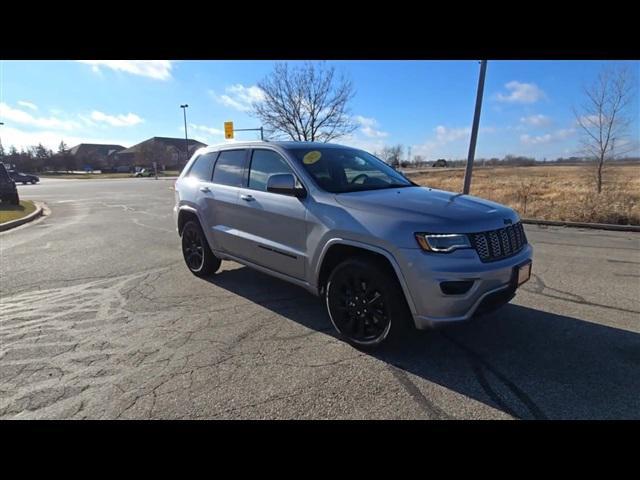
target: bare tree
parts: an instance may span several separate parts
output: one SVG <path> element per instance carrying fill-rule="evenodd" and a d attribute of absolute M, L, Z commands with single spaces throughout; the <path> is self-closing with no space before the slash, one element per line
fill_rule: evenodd
<path fill-rule="evenodd" d="M 278 63 L 270 74 L 257 85 L 264 93 L 262 100 L 252 103 L 252 114 L 259 118 L 266 130 L 270 130 L 296 141 L 315 141 L 328 142 L 334 139 L 351 133 L 357 128 L 348 111 L 348 103 L 355 94 L 351 82 L 343 77 L 336 78 L 334 67 L 327 68 L 322 64 L 307 63 L 300 67 L 290 68 L 287 63 Z"/>
<path fill-rule="evenodd" d="M 574 108 L 577 124 L 582 128 L 582 145 L 585 155 L 596 160 L 596 181 L 598 194 L 602 189 L 602 177 L 605 161 L 632 150 L 634 146 L 627 141 L 627 132 L 633 120 L 629 108 L 635 93 L 634 79 L 631 71 L 625 66 L 609 67 L 602 70 L 595 83 L 583 89 L 587 98 L 579 111 Z"/>
<path fill-rule="evenodd" d="M 161 144 L 153 142 L 145 143 L 140 146 L 134 157 L 133 163 L 135 166 L 146 167 L 151 167 L 154 161 L 161 165 L 170 164 L 175 155 L 172 155 L 170 149 Z"/>
<path fill-rule="evenodd" d="M 399 144 L 394 146 L 385 146 L 382 151 L 381 155 L 381 159 L 391 166 L 396 169 L 400 166 L 400 158 L 403 152 L 403 145 Z"/>

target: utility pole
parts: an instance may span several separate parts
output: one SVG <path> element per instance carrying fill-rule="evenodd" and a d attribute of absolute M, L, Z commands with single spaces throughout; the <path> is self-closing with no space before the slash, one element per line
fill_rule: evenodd
<path fill-rule="evenodd" d="M 463 187 L 463 194 L 469 194 L 472 175 L 473 164 L 475 155 L 475 151 L 481 110 L 487 62 L 485 59 L 480 62 L 480 73 L 477 92 L 475 110 L 470 143 Z"/>
<path fill-rule="evenodd" d="M 184 104 L 179 106 L 183 109 L 184 118 L 185 136 L 185 156 L 186 154 L 185 165 L 188 161 L 189 159 L 188 152 L 189 154 L 188 139 L 187 131 L 186 112 L 186 108 L 188 108 L 188 104 Z"/>

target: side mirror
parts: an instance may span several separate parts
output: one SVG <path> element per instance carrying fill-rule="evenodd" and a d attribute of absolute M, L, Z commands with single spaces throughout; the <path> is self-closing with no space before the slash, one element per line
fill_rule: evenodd
<path fill-rule="evenodd" d="M 268 192 L 292 196 L 299 198 L 304 198 L 306 195 L 306 190 L 301 186 L 296 186 L 296 177 L 292 174 L 287 173 L 283 174 L 273 174 L 268 178 L 267 187 Z"/>

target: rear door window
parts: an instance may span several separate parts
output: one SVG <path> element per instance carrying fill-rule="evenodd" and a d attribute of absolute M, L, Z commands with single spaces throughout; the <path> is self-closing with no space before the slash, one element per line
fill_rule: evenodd
<path fill-rule="evenodd" d="M 246 156 L 246 150 L 228 150 L 220 152 L 220 153 L 215 165 L 213 176 L 213 183 L 238 187 L 242 186 L 244 165 Z"/>

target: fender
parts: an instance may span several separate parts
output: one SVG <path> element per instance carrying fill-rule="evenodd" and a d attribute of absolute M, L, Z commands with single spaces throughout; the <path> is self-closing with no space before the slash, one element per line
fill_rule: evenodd
<path fill-rule="evenodd" d="M 338 244 L 361 248 L 384 256 L 391 264 L 396 274 L 411 312 L 414 316 L 416 313 L 416 309 L 414 303 L 403 275 L 397 262 L 393 256 L 389 251 L 373 245 L 351 240 L 339 238 L 333 238 L 325 243 L 322 250 L 314 272 L 314 282 L 317 290 L 318 286 L 320 272 L 326 253 L 331 246 Z"/>
<path fill-rule="evenodd" d="M 203 225 L 203 221 L 199 214 L 199 213 L 195 208 L 188 205 L 182 205 L 177 209 L 176 222 L 176 228 L 178 229 L 177 221 L 179 220 L 180 212 L 184 211 L 188 211 L 190 213 L 194 214 L 198 219 L 201 225 Z"/>

